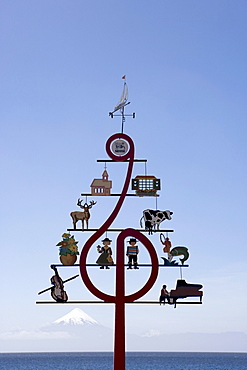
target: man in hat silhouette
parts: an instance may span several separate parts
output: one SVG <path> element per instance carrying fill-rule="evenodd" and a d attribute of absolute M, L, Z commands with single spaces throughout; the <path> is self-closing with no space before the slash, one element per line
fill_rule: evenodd
<path fill-rule="evenodd" d="M 133 263 L 134 269 L 139 269 L 137 265 L 137 256 L 139 252 L 139 249 L 137 245 L 136 244 L 136 239 L 134 238 L 132 238 L 128 241 L 130 245 L 127 246 L 127 251 L 126 255 L 128 256 L 128 265 L 129 265 L 128 269 L 132 269 L 132 261 Z"/>

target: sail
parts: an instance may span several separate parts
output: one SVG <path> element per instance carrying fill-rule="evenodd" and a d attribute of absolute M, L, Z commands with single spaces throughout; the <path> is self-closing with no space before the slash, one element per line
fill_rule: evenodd
<path fill-rule="evenodd" d="M 128 87 L 126 82 L 124 82 L 124 85 L 122 93 L 120 99 L 118 103 L 114 108 L 114 109 L 113 113 L 114 112 L 125 106 L 128 100 Z"/>

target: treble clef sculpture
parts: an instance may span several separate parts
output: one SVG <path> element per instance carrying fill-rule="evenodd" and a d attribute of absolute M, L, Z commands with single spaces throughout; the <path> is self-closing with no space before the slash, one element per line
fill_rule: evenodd
<path fill-rule="evenodd" d="M 123 133 L 118 133 L 111 136 L 106 143 L 106 152 L 113 161 L 121 162 L 128 161 L 128 167 L 126 177 L 120 197 L 112 213 L 104 223 L 86 242 L 82 250 L 80 260 L 80 271 L 82 279 L 89 291 L 100 299 L 106 302 L 115 304 L 115 331 L 114 354 L 114 369 L 125 370 L 125 303 L 133 302 L 147 293 L 153 287 L 158 275 L 158 259 L 155 248 L 148 238 L 140 232 L 131 228 L 125 229 L 118 235 L 116 245 L 116 292 L 115 296 L 104 293 L 95 287 L 91 281 L 87 272 L 86 261 L 88 253 L 93 244 L 106 232 L 117 216 L 121 208 L 127 193 L 131 177 L 134 160 L 134 144 L 131 138 L 127 135 Z M 149 278 L 146 283 L 141 289 L 134 293 L 129 295 L 125 295 L 125 285 L 124 262 L 125 255 L 124 250 L 124 240 L 128 237 L 133 237 L 139 240 L 145 246 L 149 253 L 152 267 Z M 127 153 L 120 157 L 115 155 L 111 150 L 111 143 L 119 138 L 127 141 L 129 146 Z"/>

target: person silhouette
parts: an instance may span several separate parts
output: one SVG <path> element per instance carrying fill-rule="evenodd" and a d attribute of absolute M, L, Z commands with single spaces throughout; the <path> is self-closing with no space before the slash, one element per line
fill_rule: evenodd
<path fill-rule="evenodd" d="M 109 265 L 113 265 L 114 263 L 112 257 L 112 250 L 110 246 L 111 242 L 113 241 L 108 238 L 104 238 L 106 239 L 102 240 L 103 245 L 102 248 L 99 244 L 97 247 L 98 252 L 101 253 L 101 254 L 97 260 L 96 263 L 100 265 L 101 266 L 100 269 L 104 269 L 104 267 L 107 269 L 109 269 Z"/>
<path fill-rule="evenodd" d="M 128 257 L 128 265 L 129 265 L 128 269 L 132 269 L 132 261 L 133 263 L 134 269 L 139 269 L 138 265 L 137 264 L 137 256 L 139 252 L 139 249 L 137 245 L 136 244 L 136 239 L 134 238 L 132 238 L 128 241 L 130 245 L 128 247 L 127 245 L 127 250 L 126 254 Z"/>
<path fill-rule="evenodd" d="M 162 301 L 164 305 L 165 303 L 166 298 L 168 302 L 170 305 L 170 294 L 167 290 L 166 288 L 168 287 L 165 285 L 164 284 L 161 290 L 160 298 L 159 299 L 160 305 L 161 305 Z"/>

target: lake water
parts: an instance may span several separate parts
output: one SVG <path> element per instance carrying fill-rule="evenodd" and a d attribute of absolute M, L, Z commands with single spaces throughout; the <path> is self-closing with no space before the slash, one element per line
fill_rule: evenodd
<path fill-rule="evenodd" d="M 126 355 L 126 370 L 210 370 L 247 370 L 247 353 L 192 353 L 170 352 L 128 352 Z M 48 370 L 52 369 L 59 370 L 109 370 L 113 369 L 113 353 L 105 352 L 88 352 L 72 353 L 0 353 L 0 370 Z"/>

